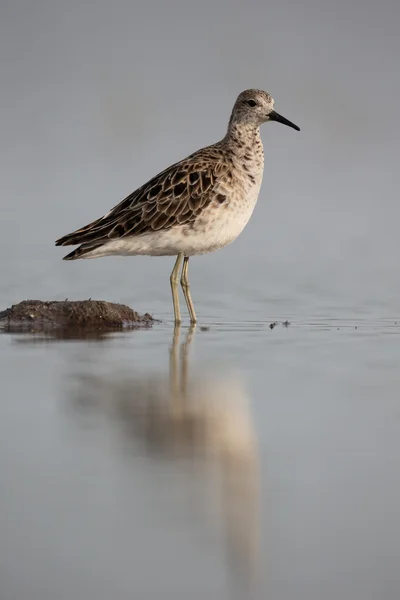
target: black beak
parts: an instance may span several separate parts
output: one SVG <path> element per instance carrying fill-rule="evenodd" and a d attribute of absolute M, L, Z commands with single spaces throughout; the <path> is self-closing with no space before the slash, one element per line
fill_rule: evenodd
<path fill-rule="evenodd" d="M 269 120 L 278 122 L 293 128 L 298 131 L 300 131 L 300 128 L 296 125 L 287 119 L 276 112 L 276 111 L 272 110 L 269 114 Z"/>

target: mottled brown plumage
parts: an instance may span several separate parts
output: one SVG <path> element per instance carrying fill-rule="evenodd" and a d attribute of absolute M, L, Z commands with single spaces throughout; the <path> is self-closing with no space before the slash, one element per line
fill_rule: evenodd
<path fill-rule="evenodd" d="M 214 199 L 213 189 L 217 178 L 224 178 L 229 175 L 230 162 L 224 159 L 223 149 L 215 145 L 204 148 L 166 169 L 125 198 L 107 214 L 86 226 L 64 236 L 56 241 L 57 246 L 84 244 L 79 250 L 78 256 L 92 250 L 94 246 L 109 240 L 165 229 L 169 229 L 175 226 L 193 223 L 202 212 Z M 75 258 L 77 254 L 73 253 L 71 258 Z"/>

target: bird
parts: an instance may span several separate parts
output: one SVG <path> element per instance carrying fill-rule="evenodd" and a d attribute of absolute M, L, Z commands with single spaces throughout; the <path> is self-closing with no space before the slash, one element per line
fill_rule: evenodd
<path fill-rule="evenodd" d="M 195 324 L 197 319 L 191 295 L 188 274 L 189 261 L 190 257 L 215 251 L 234 241 L 242 231 L 250 219 L 259 196 L 264 168 L 264 158 L 263 145 L 260 134 L 260 125 L 269 122 L 278 122 L 299 131 L 299 127 L 274 110 L 275 101 L 268 92 L 256 89 L 247 89 L 239 94 L 232 109 L 226 134 L 220 141 L 200 149 L 165 169 L 129 195 L 103 216 L 87 225 L 60 238 L 55 242 L 56 246 L 80 245 L 64 257 L 64 260 L 88 259 L 114 255 L 130 256 L 134 255 L 177 256 L 170 278 L 175 325 L 182 323 L 179 299 L 179 277 L 191 324 Z"/>

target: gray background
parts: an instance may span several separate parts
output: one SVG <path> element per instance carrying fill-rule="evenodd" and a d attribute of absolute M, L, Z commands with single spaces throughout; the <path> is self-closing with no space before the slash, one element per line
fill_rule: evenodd
<path fill-rule="evenodd" d="M 82 296 L 101 294 L 121 299 L 120 278 L 132 278 L 132 291 L 125 289 L 140 310 L 154 307 L 158 314 L 169 298 L 168 285 L 162 285 L 172 262 L 168 259 L 107 260 L 100 263 L 58 264 L 65 250 L 52 248 L 53 239 L 98 217 L 165 166 L 224 135 L 229 114 L 237 93 L 248 87 L 266 88 L 275 97 L 277 110 L 301 126 L 301 135 L 276 124 L 264 127 L 266 170 L 260 201 L 251 224 L 232 248 L 197 261 L 191 272 L 198 302 L 206 303 L 220 293 L 217 285 L 233 264 L 246 267 L 246 287 L 253 287 L 256 274 L 269 282 L 269 294 L 298 293 L 308 302 L 309 287 L 352 303 L 363 298 L 384 303 L 399 293 L 397 272 L 399 204 L 395 186 L 397 160 L 399 77 L 398 3 L 394 2 L 257 2 L 175 3 L 165 2 L 52 2 L 3 2 L 0 39 L 2 60 L 1 169 L 2 234 L 1 253 L 9 259 L 1 263 L 2 280 L 22 282 L 29 274 L 35 279 L 4 297 L 3 303 L 36 293 L 48 285 L 48 293 L 64 297 L 79 278 Z M 230 285 L 230 293 L 241 292 Z"/>
<path fill-rule="evenodd" d="M 166 165 L 223 136 L 236 94 L 248 87 L 264 88 L 274 96 L 277 110 L 302 128 L 300 133 L 273 123 L 262 128 L 266 161 L 263 186 L 253 218 L 239 239 L 226 250 L 190 261 L 192 290 L 201 324 L 212 326 L 209 334 L 197 335 L 194 369 L 211 361 L 242 370 L 247 386 L 260 464 L 260 565 L 265 577 L 254 594 L 279 598 L 397 598 L 400 590 L 398 529 L 399 481 L 398 361 L 399 235 L 400 207 L 398 189 L 400 6 L 397 1 L 217 1 L 79 2 L 2 0 L 0 11 L 0 171 L 1 225 L 0 248 L 0 309 L 27 297 L 46 299 L 98 298 L 123 302 L 168 321 L 154 331 L 116 337 L 99 343 L 20 344 L 17 337 L 0 337 L 0 369 L 3 391 L 0 413 L 1 476 L 7 487 L 0 511 L 0 598 L 204 598 L 244 597 L 225 569 L 217 532 L 204 542 L 177 508 L 172 518 L 162 499 L 156 506 L 148 500 L 156 496 L 175 504 L 172 482 L 179 478 L 180 462 L 169 464 L 168 475 L 137 451 L 129 465 L 109 443 L 109 427 L 91 416 L 88 437 L 64 412 L 69 402 L 69 386 L 84 354 L 86 368 L 126 368 L 137 383 L 148 370 L 156 376 L 166 372 L 171 339 L 170 258 L 109 258 L 96 261 L 60 262 L 67 249 L 54 248 L 54 239 L 97 218 Z M 269 330 L 269 321 L 290 319 L 292 328 Z"/>

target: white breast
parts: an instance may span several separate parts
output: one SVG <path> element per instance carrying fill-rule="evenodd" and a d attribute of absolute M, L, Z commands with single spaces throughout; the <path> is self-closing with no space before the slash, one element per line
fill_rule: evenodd
<path fill-rule="evenodd" d="M 234 241 L 243 230 L 252 214 L 257 201 L 261 185 L 262 171 L 255 183 L 250 183 L 249 179 L 242 180 L 240 185 L 236 185 L 232 191 L 221 186 L 217 192 L 227 196 L 225 203 L 212 202 L 201 215 L 192 228 L 188 227 L 184 228 L 183 234 L 187 239 L 181 241 L 185 246 L 184 252 L 188 256 L 215 251 Z"/>

